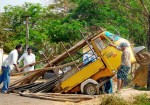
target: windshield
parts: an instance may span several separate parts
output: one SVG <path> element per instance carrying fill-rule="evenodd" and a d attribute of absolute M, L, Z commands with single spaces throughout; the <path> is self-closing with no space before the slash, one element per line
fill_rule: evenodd
<path fill-rule="evenodd" d="M 107 37 L 114 41 L 118 41 L 121 37 L 118 36 L 107 31 L 106 30 L 105 34 Z"/>

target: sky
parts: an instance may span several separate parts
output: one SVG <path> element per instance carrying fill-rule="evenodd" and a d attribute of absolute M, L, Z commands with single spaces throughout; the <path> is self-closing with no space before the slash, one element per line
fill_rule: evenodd
<path fill-rule="evenodd" d="M 52 3 L 53 0 L 0 0 L 0 12 L 4 12 L 4 8 L 3 10 L 4 6 L 11 5 L 13 6 L 20 5 L 24 4 L 25 2 L 38 3 L 43 4 L 41 5 L 46 6 L 48 4 Z"/>

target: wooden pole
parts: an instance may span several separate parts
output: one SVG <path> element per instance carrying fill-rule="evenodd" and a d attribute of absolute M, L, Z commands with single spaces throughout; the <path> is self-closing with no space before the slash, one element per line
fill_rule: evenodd
<path fill-rule="evenodd" d="M 70 54 L 71 55 L 77 51 L 82 48 L 87 44 L 85 40 L 84 39 L 80 41 L 75 45 L 69 49 L 68 50 L 68 51 Z M 67 57 L 69 56 L 67 52 L 65 52 L 61 54 L 50 62 L 50 64 L 51 64 L 62 61 L 63 60 Z M 103 32 L 104 31 L 100 31 L 100 32 L 93 35 L 87 38 L 85 38 L 89 41 L 90 40 L 99 34 Z M 47 67 L 50 65 L 48 64 L 46 65 L 44 66 Z"/>
<path fill-rule="evenodd" d="M 39 63 L 44 62 L 50 59 L 45 59 L 43 60 L 37 61 L 37 62 L 26 65 L 20 68 L 21 71 L 23 71 L 23 70 L 31 65 L 34 65 Z"/>
<path fill-rule="evenodd" d="M 20 95 L 23 96 L 34 98 L 47 99 L 47 100 L 62 101 L 66 101 L 75 102 L 79 102 L 83 100 L 93 99 L 97 96 L 88 95 L 84 95 L 74 94 L 59 94 L 55 93 L 57 94 L 53 93 L 52 94 L 50 93 L 51 94 L 43 93 L 23 93 L 19 92 Z"/>
<path fill-rule="evenodd" d="M 21 97 L 22 96 L 34 98 L 44 99 L 49 100 L 58 101 L 67 102 L 65 101 L 74 102 L 80 102 L 82 100 L 78 99 L 72 99 L 60 98 L 56 98 L 43 96 L 39 96 L 35 94 L 32 94 L 20 93 Z"/>
<path fill-rule="evenodd" d="M 26 16 L 26 52 L 28 47 L 29 41 L 29 29 L 28 22 L 29 16 Z"/>
<path fill-rule="evenodd" d="M 73 59 L 68 51 L 62 41 L 61 43 L 63 46 L 65 50 L 71 59 L 73 61 L 75 60 Z M 75 63 L 76 68 L 79 70 L 80 70 L 77 66 Z"/>
<path fill-rule="evenodd" d="M 46 71 L 58 69 L 72 65 L 73 65 L 79 62 L 79 60 L 78 60 L 68 63 L 58 66 L 50 67 L 39 69 L 33 71 L 23 72 L 19 73 L 15 73 L 11 74 L 12 76 L 21 75 L 25 74 L 38 72 L 41 71 Z"/>

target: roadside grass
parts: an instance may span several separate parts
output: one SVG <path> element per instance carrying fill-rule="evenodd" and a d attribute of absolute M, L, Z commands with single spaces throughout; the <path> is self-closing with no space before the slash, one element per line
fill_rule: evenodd
<path fill-rule="evenodd" d="M 107 96 L 103 97 L 100 105 L 133 105 L 131 104 L 122 98 L 115 95 L 109 95 L 111 96 Z"/>
<path fill-rule="evenodd" d="M 133 88 L 140 91 L 149 91 L 150 89 L 147 89 L 147 87 L 137 87 L 139 86 Z"/>
<path fill-rule="evenodd" d="M 147 94 L 143 94 L 139 95 L 134 98 L 135 100 L 133 103 L 133 105 L 150 105 L 150 100 L 147 96 Z"/>
<path fill-rule="evenodd" d="M 101 101 L 100 105 L 150 105 L 150 99 L 148 99 L 147 94 L 143 94 L 139 95 L 135 97 L 134 98 L 134 102 L 130 102 L 126 100 L 125 100 L 122 98 L 116 95 L 108 95 L 103 97 Z"/>

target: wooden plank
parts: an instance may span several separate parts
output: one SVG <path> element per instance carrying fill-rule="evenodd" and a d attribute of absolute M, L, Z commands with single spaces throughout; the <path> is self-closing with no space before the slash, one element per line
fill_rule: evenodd
<path fill-rule="evenodd" d="M 33 98 L 36 98 L 49 100 L 58 101 L 67 102 L 65 101 L 74 102 L 80 102 L 82 100 L 78 99 L 71 99 L 59 98 L 47 97 L 43 96 L 39 96 L 35 94 L 30 94 L 22 93 L 18 93 L 22 96 Z"/>
<path fill-rule="evenodd" d="M 54 64 L 59 62 L 63 60 L 67 57 L 69 56 L 68 53 L 70 53 L 70 56 L 71 55 L 77 51 L 82 48 L 87 44 L 85 40 L 84 39 L 80 41 L 79 42 L 69 49 L 68 48 L 68 52 L 65 52 L 60 55 L 51 61 L 50 64 Z M 100 32 L 90 36 L 91 37 L 86 37 L 87 41 L 89 41 L 93 38 L 99 34 L 103 32 L 104 31 L 100 31 Z M 50 65 L 48 64 L 46 65 L 44 66 L 47 67 Z"/>
<path fill-rule="evenodd" d="M 25 72 L 15 73 L 10 74 L 13 76 L 26 74 L 31 73 L 42 71 L 46 71 L 58 69 L 63 68 L 68 66 L 73 65 L 79 62 L 79 60 L 75 60 L 77 61 L 70 62 L 59 66 L 50 67 L 39 69 L 32 71 Z"/>

